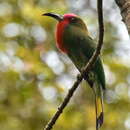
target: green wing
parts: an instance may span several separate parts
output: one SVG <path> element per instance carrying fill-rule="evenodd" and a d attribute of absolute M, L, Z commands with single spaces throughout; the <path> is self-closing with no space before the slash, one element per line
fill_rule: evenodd
<path fill-rule="evenodd" d="M 92 39 L 88 36 L 84 37 L 83 35 L 83 37 L 79 36 L 81 37 L 72 38 L 71 41 L 70 45 L 72 46 L 69 47 L 69 51 L 68 55 L 75 65 L 79 70 L 80 71 L 82 67 L 84 67 L 93 54 L 95 50 L 96 46 L 95 48 L 96 45 Z M 102 59 L 98 58 L 93 67 L 92 70 L 94 73 L 95 75 L 96 73 L 97 78 L 103 89 L 105 89 L 105 76 L 104 71 L 101 60 Z"/>
<path fill-rule="evenodd" d="M 88 36 L 84 39 L 84 40 L 80 42 L 80 46 L 83 46 L 82 49 L 83 54 L 88 58 L 90 59 L 93 54 L 95 50 L 95 44 L 93 40 Z M 92 69 L 97 76 L 98 79 L 100 84 L 101 84 L 102 88 L 105 89 L 105 76 L 103 67 L 100 57 L 99 57 L 95 63 Z"/>

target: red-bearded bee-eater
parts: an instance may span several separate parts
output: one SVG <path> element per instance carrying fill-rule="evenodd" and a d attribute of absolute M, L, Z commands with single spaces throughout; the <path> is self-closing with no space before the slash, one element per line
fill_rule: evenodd
<path fill-rule="evenodd" d="M 93 54 L 96 48 L 96 45 L 93 39 L 88 35 L 88 31 L 86 26 L 82 19 L 80 18 L 76 15 L 71 13 L 67 14 L 65 14 L 62 16 L 57 14 L 51 13 L 45 13 L 44 16 L 49 16 L 57 20 L 58 20 L 58 22 L 56 30 L 56 45 L 60 50 L 62 52 L 68 55 L 68 56 L 72 61 L 79 71 L 81 72 L 82 68 L 85 67 L 86 64 Z M 84 78 L 88 83 L 92 89 L 94 93 L 95 98 L 95 102 L 96 120 L 96 130 L 98 130 L 98 128 L 102 126 L 104 118 L 103 109 L 103 93 L 105 90 L 105 76 L 104 71 L 100 57 L 96 60 L 96 61 L 91 70 L 88 74 L 86 74 Z"/>

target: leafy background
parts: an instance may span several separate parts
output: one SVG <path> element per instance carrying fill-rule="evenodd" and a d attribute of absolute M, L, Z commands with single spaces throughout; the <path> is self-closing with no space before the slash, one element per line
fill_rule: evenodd
<path fill-rule="evenodd" d="M 54 36 L 56 21 L 50 18 L 41 16 L 44 12 L 53 12 L 61 14 L 72 12 L 80 16 L 88 26 L 91 36 L 97 41 L 98 31 L 96 4 L 96 0 L 41 0 L 4 0 L 0 2 L 0 128 L 3 130 L 38 130 L 42 129 L 52 116 L 57 109 L 58 105 L 62 102 L 68 90 L 72 85 L 78 72 L 72 63 L 65 55 L 60 53 L 55 46 L 55 36 Z M 105 40 L 102 52 L 102 58 L 106 75 L 107 91 L 105 97 L 105 121 L 102 130 L 130 130 L 130 58 L 130 40 L 125 26 L 121 20 L 120 12 L 113 0 L 104 1 Z M 54 127 L 54 130 L 95 130 L 95 122 L 94 101 L 92 91 L 83 81 L 71 101 L 60 118 L 59 119 Z"/>

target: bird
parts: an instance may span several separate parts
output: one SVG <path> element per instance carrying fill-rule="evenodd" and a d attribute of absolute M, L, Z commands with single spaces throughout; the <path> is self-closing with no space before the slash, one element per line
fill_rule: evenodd
<path fill-rule="evenodd" d="M 89 36 L 89 33 L 86 25 L 82 19 L 77 15 L 73 13 L 69 13 L 62 15 L 61 15 L 54 13 L 51 12 L 42 14 L 44 16 L 48 16 L 53 18 L 57 20 L 58 22 L 57 26 L 56 27 L 56 45 L 59 50 L 64 53 L 68 56 L 79 71 L 80 73 L 82 70 L 88 62 L 91 57 L 96 49 L 96 44 L 94 40 Z M 103 98 L 104 97 L 103 95 L 105 91 L 106 86 L 105 81 L 105 74 L 102 62 L 100 56 L 99 56 L 92 67 L 92 68 L 89 72 L 89 73 L 84 75 L 84 80 L 86 80 L 89 85 L 92 89 L 94 94 L 94 98 L 96 118 L 96 130 L 98 130 L 102 125 L 104 121 L 104 117 Z"/>

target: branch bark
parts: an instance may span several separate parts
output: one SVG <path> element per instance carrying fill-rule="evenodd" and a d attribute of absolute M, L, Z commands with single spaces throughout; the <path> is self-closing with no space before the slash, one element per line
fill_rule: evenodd
<path fill-rule="evenodd" d="M 92 66 L 95 62 L 99 55 L 103 44 L 104 30 L 103 16 L 102 5 L 102 0 L 97 0 L 98 17 L 99 29 L 99 38 L 97 48 L 94 53 L 92 57 L 91 57 L 89 61 L 84 68 L 81 73 L 82 74 L 77 75 L 77 79 L 70 90 L 69 89 L 68 93 L 65 98 L 63 102 L 58 108 L 58 109 L 51 119 L 45 127 L 44 130 L 51 130 L 57 120 L 63 111 L 63 110 L 69 102 L 75 91 L 76 90 L 83 79 L 85 74 L 89 72 L 91 70 Z"/>
<path fill-rule="evenodd" d="M 116 3 L 119 7 L 121 12 L 122 18 L 122 20 L 125 24 L 127 28 L 129 35 L 130 37 L 130 0 L 115 0 Z"/>

